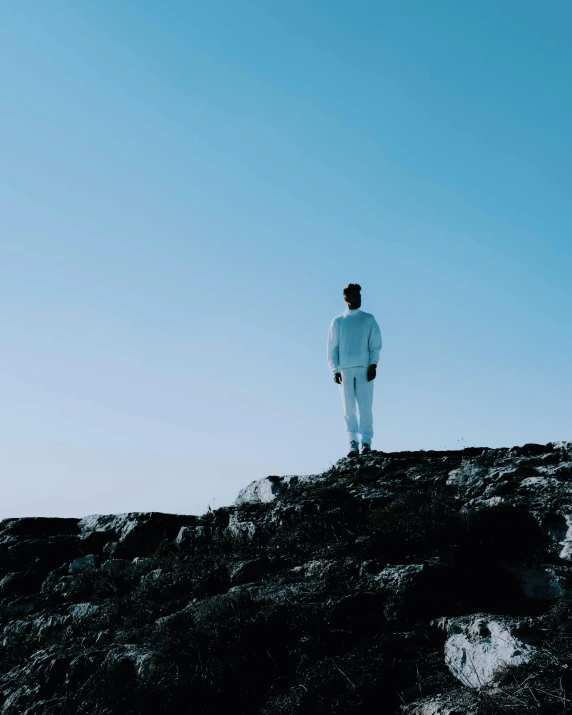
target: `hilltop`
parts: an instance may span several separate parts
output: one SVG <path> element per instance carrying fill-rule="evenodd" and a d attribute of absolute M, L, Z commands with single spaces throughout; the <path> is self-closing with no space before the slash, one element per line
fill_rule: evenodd
<path fill-rule="evenodd" d="M 452 715 L 456 713 L 562 713 L 572 707 L 572 442 L 496 449 L 478 448 L 451 451 L 375 452 L 358 459 L 342 459 L 321 475 L 271 476 L 245 486 L 234 504 L 198 516 L 152 512 L 86 516 L 81 519 L 28 517 L 0 521 L 0 712 L 9 715 L 211 713 L 222 707 L 227 715 L 277 715 L 351 713 L 399 713 L 405 715 Z"/>

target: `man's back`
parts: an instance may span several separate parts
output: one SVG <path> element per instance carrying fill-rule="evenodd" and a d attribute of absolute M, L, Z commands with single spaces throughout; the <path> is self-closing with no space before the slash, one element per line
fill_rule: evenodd
<path fill-rule="evenodd" d="M 332 320 L 328 337 L 328 358 L 333 374 L 344 368 L 377 364 L 382 345 L 380 329 L 373 315 L 360 309 L 352 310 L 348 309 Z"/>

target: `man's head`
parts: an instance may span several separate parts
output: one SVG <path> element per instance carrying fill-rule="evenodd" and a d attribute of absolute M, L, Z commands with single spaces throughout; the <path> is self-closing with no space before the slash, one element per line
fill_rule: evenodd
<path fill-rule="evenodd" d="M 350 309 L 353 310 L 360 308 L 361 304 L 361 286 L 358 284 L 350 283 L 344 288 L 343 293 L 344 299 Z"/>

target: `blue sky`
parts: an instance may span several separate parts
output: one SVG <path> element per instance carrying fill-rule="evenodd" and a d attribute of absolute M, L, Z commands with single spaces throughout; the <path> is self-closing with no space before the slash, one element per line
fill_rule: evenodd
<path fill-rule="evenodd" d="M 130 511 L 197 513 L 231 503 L 241 486 L 266 475 L 322 472 L 347 451 L 339 391 L 325 361 L 328 322 L 343 310 L 342 288 L 348 281 L 362 284 L 363 309 L 376 315 L 384 340 L 375 389 L 373 447 L 387 451 L 512 445 L 572 439 L 571 141 L 572 95 L 571 5 L 567 2 L 357 1 L 212 0 L 208 3 L 152 0 L 15 0 L 1 5 L 0 70 L 3 110 L 0 114 L 0 466 L 4 485 L 0 516 L 69 516 Z"/>

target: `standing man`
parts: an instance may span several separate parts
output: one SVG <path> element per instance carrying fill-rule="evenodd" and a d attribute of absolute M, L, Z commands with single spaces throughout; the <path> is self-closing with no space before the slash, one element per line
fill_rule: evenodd
<path fill-rule="evenodd" d="M 350 442 L 350 450 L 347 457 L 356 457 L 359 453 L 358 432 L 362 439 L 362 455 L 371 451 L 371 443 L 373 436 L 373 418 L 372 414 L 373 394 L 373 381 L 376 376 L 376 369 L 382 344 L 380 329 L 373 315 L 360 310 L 361 302 L 361 285 L 349 283 L 343 290 L 343 296 L 347 306 L 345 311 L 333 319 L 330 325 L 327 344 L 327 352 L 328 362 L 335 382 L 341 386 L 341 391 L 345 422 Z M 355 407 L 359 407 L 359 425 L 357 414 Z"/>

